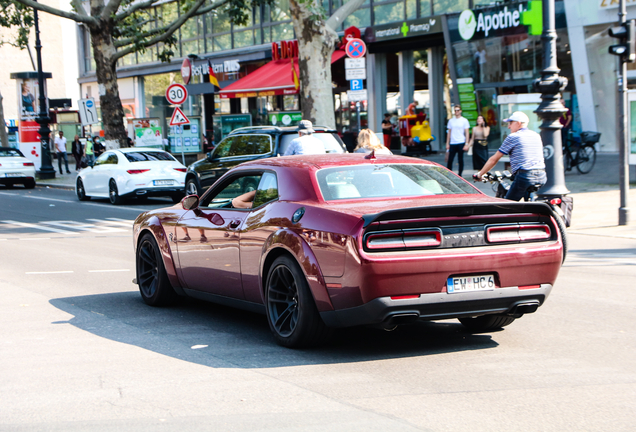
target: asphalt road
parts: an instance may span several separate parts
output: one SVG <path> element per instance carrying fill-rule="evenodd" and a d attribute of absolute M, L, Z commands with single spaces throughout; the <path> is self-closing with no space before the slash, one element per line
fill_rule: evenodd
<path fill-rule="evenodd" d="M 634 328 L 636 266 L 634 238 L 619 231 L 578 231 L 570 234 L 570 253 L 550 298 L 536 313 L 525 316 L 502 331 L 471 335 L 455 320 L 405 326 L 391 332 L 360 328 L 339 331 L 329 346 L 310 350 L 288 350 L 275 345 L 263 316 L 191 300 L 171 309 L 146 307 L 132 282 L 134 267 L 130 223 L 143 210 L 171 204 L 166 199 L 114 207 L 104 201 L 78 203 L 72 191 L 37 188 L 33 191 L 0 189 L 0 362 L 0 431 L 211 431 L 633 431 L 636 402 L 636 340 Z"/>

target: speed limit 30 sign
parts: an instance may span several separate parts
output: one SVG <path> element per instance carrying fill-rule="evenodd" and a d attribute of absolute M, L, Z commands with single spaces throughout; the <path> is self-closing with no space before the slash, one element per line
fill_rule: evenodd
<path fill-rule="evenodd" d="M 166 98 L 170 104 L 175 105 L 180 105 L 188 98 L 188 93 L 186 87 L 181 84 L 176 83 L 169 86 L 166 91 Z"/>

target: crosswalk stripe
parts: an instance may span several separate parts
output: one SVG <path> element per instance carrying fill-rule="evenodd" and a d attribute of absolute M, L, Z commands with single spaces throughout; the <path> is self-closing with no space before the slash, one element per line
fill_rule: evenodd
<path fill-rule="evenodd" d="M 0 221 L 6 224 L 14 225 L 20 227 L 46 231 L 51 232 L 66 234 L 74 234 L 74 232 L 46 226 L 44 226 L 37 224 L 28 223 L 9 220 Z"/>

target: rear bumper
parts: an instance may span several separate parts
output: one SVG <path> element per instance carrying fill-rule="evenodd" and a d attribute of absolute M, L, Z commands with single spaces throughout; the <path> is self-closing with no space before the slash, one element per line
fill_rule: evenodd
<path fill-rule="evenodd" d="M 393 300 L 389 297 L 378 298 L 356 307 L 331 311 L 320 312 L 321 317 L 328 327 L 346 327 L 362 325 L 386 324 L 411 322 L 417 320 L 439 320 L 493 314 L 505 314 L 518 315 L 532 312 L 545 301 L 552 289 L 552 284 L 543 284 L 538 288 L 521 290 L 517 287 L 498 288 L 491 291 L 483 291 L 449 294 L 445 292 L 429 294 L 422 294 L 416 299 Z"/>
<path fill-rule="evenodd" d="M 33 181 L 35 180 L 35 174 L 33 173 L 22 173 L 22 175 L 18 177 L 19 176 L 13 177 L 4 177 L 4 173 L 0 179 L 0 184 L 8 185 L 17 184 L 22 184 L 26 182 Z"/>
<path fill-rule="evenodd" d="M 168 196 L 179 195 L 184 195 L 184 187 L 180 185 L 178 186 L 161 187 L 139 188 L 125 194 L 120 195 L 125 198 L 134 197 Z"/>

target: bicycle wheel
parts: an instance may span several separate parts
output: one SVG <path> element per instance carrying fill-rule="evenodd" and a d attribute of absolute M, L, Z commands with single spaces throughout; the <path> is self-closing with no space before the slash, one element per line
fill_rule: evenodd
<path fill-rule="evenodd" d="M 586 174 L 590 172 L 595 164 L 596 156 L 596 151 L 594 147 L 590 146 L 584 146 L 578 149 L 576 156 L 577 162 L 576 169 L 582 174 Z"/>
<path fill-rule="evenodd" d="M 571 165 L 572 159 L 571 154 L 569 150 L 565 147 L 563 149 L 563 163 L 564 171 L 570 171 L 572 168 L 572 163 Z"/>

